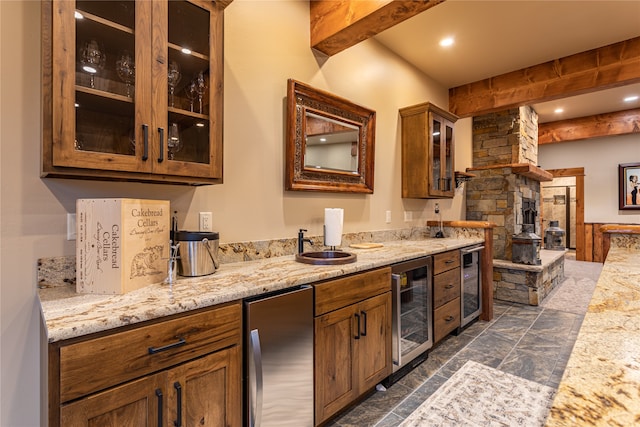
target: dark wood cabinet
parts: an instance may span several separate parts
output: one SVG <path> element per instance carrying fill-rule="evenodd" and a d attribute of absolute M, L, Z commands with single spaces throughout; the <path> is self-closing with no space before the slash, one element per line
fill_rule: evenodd
<path fill-rule="evenodd" d="M 202 425 L 225 426 L 240 426 L 242 421 L 241 304 L 232 303 L 203 311 L 122 331 L 114 331 L 101 336 L 50 344 L 48 366 L 49 426 L 89 426 L 96 425 L 113 427 L 130 426 Z"/>
<path fill-rule="evenodd" d="M 461 326 L 461 308 L 460 304 L 461 290 L 461 285 L 460 254 L 459 250 L 454 250 L 434 255 L 434 278 L 433 282 L 434 304 L 434 343 L 439 341 L 453 331 Z"/>
<path fill-rule="evenodd" d="M 347 277 L 316 285 L 315 352 L 315 384 L 316 389 L 315 404 L 315 424 L 319 425 L 350 404 L 390 374 L 392 369 L 391 350 L 391 317 L 390 268 L 384 268 Z"/>
<path fill-rule="evenodd" d="M 42 176 L 129 180 L 197 184 L 222 183 L 222 134 L 223 44 L 222 39 L 224 3 L 198 0 L 161 2 L 122 0 L 107 2 L 52 0 L 43 2 L 43 124 Z"/>
<path fill-rule="evenodd" d="M 454 156 L 455 141 L 454 136 L 454 123 L 458 120 L 456 116 L 430 103 L 424 103 L 400 109 L 401 123 L 402 157 L 402 197 L 409 198 L 453 198 L 455 189 Z"/>

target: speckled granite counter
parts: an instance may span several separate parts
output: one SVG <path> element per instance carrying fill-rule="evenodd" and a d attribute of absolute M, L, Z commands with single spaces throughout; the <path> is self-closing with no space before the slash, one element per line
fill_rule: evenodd
<path fill-rule="evenodd" d="M 357 255 L 357 261 L 351 264 L 332 266 L 314 266 L 296 262 L 293 255 L 251 261 L 222 264 L 220 269 L 213 275 L 196 278 L 179 278 L 175 285 L 153 285 L 122 295 L 114 296 L 77 294 L 73 285 L 39 289 L 39 296 L 48 342 L 54 342 L 187 311 L 275 291 L 379 267 L 422 256 L 480 243 L 482 238 L 451 238 L 384 242 L 384 247 L 372 249 L 347 249 Z"/>
<path fill-rule="evenodd" d="M 640 234 L 612 236 L 612 244 L 560 385 L 547 421 L 546 426 L 583 426 L 588 425 L 625 426 L 640 425 Z"/>

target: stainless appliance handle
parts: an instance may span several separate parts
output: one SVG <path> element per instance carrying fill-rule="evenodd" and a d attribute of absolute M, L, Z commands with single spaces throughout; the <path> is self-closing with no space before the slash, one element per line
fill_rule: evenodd
<path fill-rule="evenodd" d="M 219 261 L 215 252 L 212 252 L 212 250 L 209 244 L 209 240 L 207 238 L 203 238 L 202 242 L 207 250 L 208 253 L 214 264 L 214 268 L 216 271 L 219 267 Z"/>
<path fill-rule="evenodd" d="M 482 250 L 486 247 L 482 246 L 480 246 L 470 249 L 462 249 L 461 252 L 462 253 L 466 254 L 469 253 L 477 252 Z"/>
<path fill-rule="evenodd" d="M 260 427 L 262 412 L 263 390 L 262 355 L 258 328 L 250 331 L 250 350 L 253 358 L 255 373 L 255 383 L 250 386 L 255 386 L 256 394 L 255 402 L 251 403 L 249 421 L 251 427 Z"/>
<path fill-rule="evenodd" d="M 392 274 L 392 292 L 395 296 L 396 307 L 392 310 L 394 318 L 392 323 L 395 328 L 396 341 L 394 345 L 397 350 L 397 359 L 393 359 L 393 363 L 398 366 L 401 366 L 401 296 L 400 294 L 401 290 L 400 282 L 401 280 L 401 274 Z"/>

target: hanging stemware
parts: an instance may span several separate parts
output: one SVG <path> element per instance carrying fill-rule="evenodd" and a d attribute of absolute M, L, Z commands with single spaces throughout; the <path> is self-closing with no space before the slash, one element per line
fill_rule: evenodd
<path fill-rule="evenodd" d="M 126 87 L 126 96 L 131 98 L 131 87 L 135 81 L 135 64 L 128 51 L 124 51 L 121 56 L 116 62 L 116 71 L 119 78 L 125 83 Z"/>
<path fill-rule="evenodd" d="M 80 51 L 81 65 L 83 71 L 89 74 L 90 78 L 90 87 L 95 88 L 94 78 L 97 73 L 104 68 L 106 60 L 106 55 L 100 45 L 96 40 L 92 39 L 84 44 Z"/>
<path fill-rule="evenodd" d="M 167 75 L 169 91 L 170 94 L 169 105 L 174 108 L 174 94 L 176 86 L 180 82 L 181 78 L 180 67 L 176 61 L 171 61 L 168 67 L 168 73 Z"/>
<path fill-rule="evenodd" d="M 206 80 L 202 71 L 197 76 L 195 82 L 196 92 L 198 97 L 199 105 L 199 113 L 203 115 L 203 96 L 206 90 L 207 86 Z"/>

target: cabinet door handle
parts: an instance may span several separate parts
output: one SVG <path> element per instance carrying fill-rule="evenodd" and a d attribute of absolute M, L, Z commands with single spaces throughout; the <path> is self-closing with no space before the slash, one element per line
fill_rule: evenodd
<path fill-rule="evenodd" d="M 164 128 L 160 127 L 158 128 L 159 136 L 159 152 L 158 163 L 162 163 L 164 159 L 164 151 L 163 147 L 164 141 Z"/>
<path fill-rule="evenodd" d="M 454 320 L 454 317 L 452 316 L 448 316 L 444 319 L 446 323 L 447 322 L 450 322 Z"/>
<path fill-rule="evenodd" d="M 361 311 L 361 314 L 363 318 L 364 328 L 363 333 L 362 331 L 361 336 L 366 336 L 367 334 L 367 315 L 366 311 Z"/>
<path fill-rule="evenodd" d="M 142 125 L 143 133 L 143 151 L 142 160 L 144 161 L 148 160 L 148 150 L 149 146 L 148 141 L 149 141 L 148 134 L 148 125 L 144 124 Z"/>
<path fill-rule="evenodd" d="M 253 364 L 255 375 L 251 377 L 249 386 L 251 389 L 249 392 L 249 427 L 260 427 L 261 422 L 263 395 L 263 381 L 262 360 L 260 338 L 258 329 L 253 329 L 250 333 L 250 339 L 249 343 L 250 349 L 250 354 L 253 360 Z M 255 402 L 252 398 L 254 388 L 255 390 Z"/>
<path fill-rule="evenodd" d="M 149 347 L 148 349 L 148 353 L 150 354 L 154 354 L 174 348 L 184 345 L 187 343 L 185 339 L 180 337 L 178 341 L 164 346 L 158 347 Z"/>
<path fill-rule="evenodd" d="M 174 421 L 174 426 L 177 427 L 181 427 L 182 425 L 182 390 L 181 385 L 178 381 L 173 384 L 177 394 L 177 420 Z"/>
<path fill-rule="evenodd" d="M 446 264 L 450 264 L 454 262 L 456 260 L 451 259 L 450 260 L 446 260 L 445 263 Z"/>
<path fill-rule="evenodd" d="M 155 393 L 158 399 L 158 427 L 163 427 L 163 394 L 161 389 L 156 389 Z"/>
<path fill-rule="evenodd" d="M 443 288 L 447 289 L 451 289 L 455 286 L 452 284 L 448 284 L 450 285 L 447 285 Z"/>
<path fill-rule="evenodd" d="M 356 317 L 357 321 L 357 335 L 353 338 L 357 339 L 360 339 L 360 315 L 356 313 L 356 314 L 353 315 Z"/>

